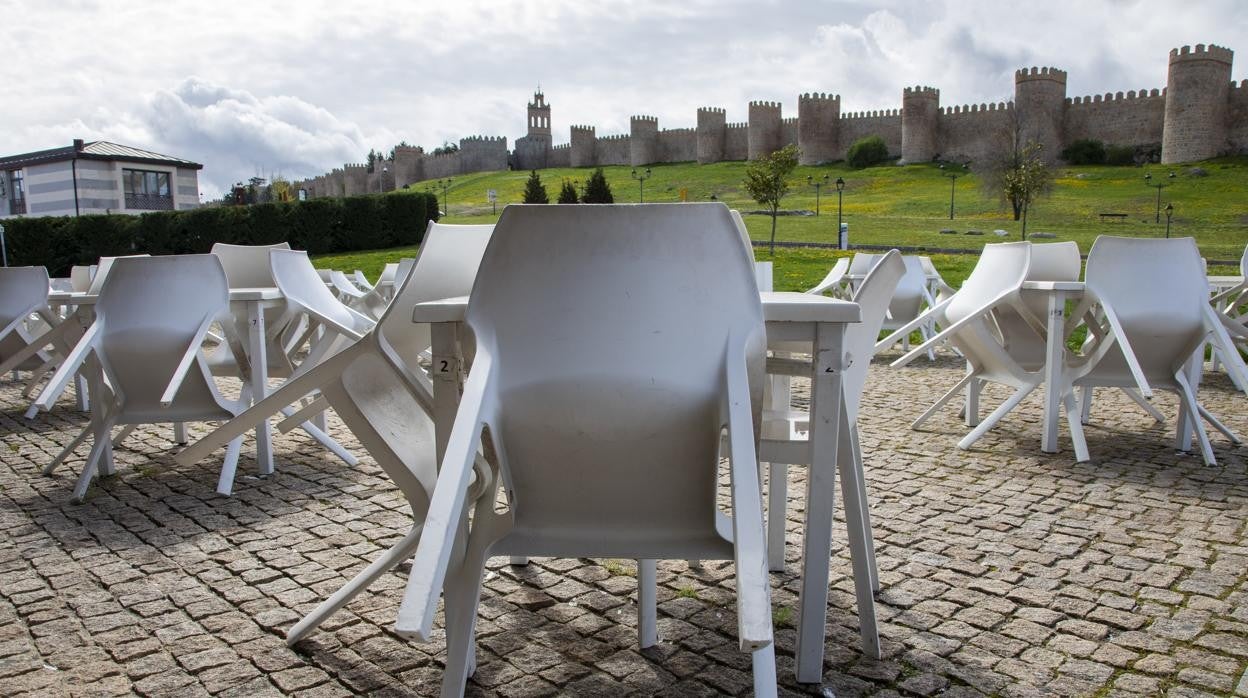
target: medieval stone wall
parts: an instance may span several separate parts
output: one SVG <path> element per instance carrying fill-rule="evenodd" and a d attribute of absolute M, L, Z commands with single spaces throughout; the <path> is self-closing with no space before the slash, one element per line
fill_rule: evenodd
<path fill-rule="evenodd" d="M 432 156 L 419 148 L 396 148 L 394 160 L 371 173 L 362 165 L 349 165 L 298 184 L 312 196 L 344 196 L 480 171 L 611 165 L 643 166 L 657 163 L 695 161 L 702 163 L 756 159 L 790 143 L 799 145 L 803 165 L 839 160 L 856 140 L 873 135 L 882 137 L 891 154 L 905 163 L 940 159 L 971 162 L 994 156 L 1017 140 L 1039 142 L 1047 159 L 1055 162 L 1063 147 L 1078 139 L 1096 139 L 1112 145 L 1162 145 L 1162 162 L 1183 162 L 1248 150 L 1248 80 L 1237 84 L 1231 80 L 1232 50 L 1200 44 L 1171 50 L 1166 87 L 1070 98 L 1066 97 L 1067 72 L 1051 67 L 1029 67 L 1016 71 L 1013 102 L 942 107 L 938 88 L 928 87 L 905 88 L 901 108 L 841 113 L 841 96 L 811 92 L 798 96 L 798 117 L 784 119 L 780 102 L 751 101 L 746 122 L 729 123 L 724 108 L 699 107 L 694 128 L 661 129 L 653 116 L 632 116 L 629 134 L 597 137 L 593 126 L 571 126 L 569 143 L 553 145 L 550 106 L 539 91 L 528 105 L 527 134 L 515 141 L 515 151 L 508 152 L 506 138 L 477 136 L 461 139 L 458 153 Z"/>

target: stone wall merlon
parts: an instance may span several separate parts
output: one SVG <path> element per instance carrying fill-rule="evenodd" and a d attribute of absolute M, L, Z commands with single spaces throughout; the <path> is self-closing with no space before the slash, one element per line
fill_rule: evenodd
<path fill-rule="evenodd" d="M 823 93 L 804 93 L 799 96 L 799 101 L 828 101 L 839 102 L 841 98 L 839 94 Z"/>
<path fill-rule="evenodd" d="M 912 88 L 908 87 L 904 88 L 904 94 L 916 96 L 928 96 L 938 98 L 939 96 L 939 89 L 928 86 L 916 86 Z"/>
<path fill-rule="evenodd" d="M 779 109 L 781 106 L 781 102 L 759 101 L 750 101 L 748 106 L 755 107 L 767 107 Z"/>
<path fill-rule="evenodd" d="M 1207 46 L 1203 44 L 1196 44 L 1194 51 L 1191 46 L 1184 45 L 1179 49 L 1170 49 L 1169 58 L 1170 63 L 1189 60 L 1214 60 L 1230 64 L 1233 60 L 1233 51 L 1227 48 L 1211 44 Z"/>
<path fill-rule="evenodd" d="M 630 121 L 639 121 L 652 122 L 656 124 L 658 123 L 658 118 L 653 116 L 639 115 L 635 115 L 630 117 Z"/>
<path fill-rule="evenodd" d="M 1165 90 L 1154 88 L 1150 90 L 1142 89 L 1138 91 L 1132 90 L 1125 92 L 1109 93 L 1070 98 L 1065 99 L 1066 105 L 1073 105 L 1102 102 L 1153 99 L 1165 96 Z"/>
<path fill-rule="evenodd" d="M 1015 81 L 1018 82 L 1030 80 L 1049 80 L 1059 82 L 1064 84 L 1067 80 L 1067 72 L 1058 68 L 1046 67 L 1033 67 L 1020 69 L 1015 73 Z"/>

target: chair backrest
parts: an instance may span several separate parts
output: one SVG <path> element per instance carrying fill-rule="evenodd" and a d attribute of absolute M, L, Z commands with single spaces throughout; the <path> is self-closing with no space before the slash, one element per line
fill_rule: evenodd
<path fill-rule="evenodd" d="M 860 285 L 853 299 L 861 308 L 861 322 L 852 324 L 847 327 L 844 343 L 845 350 L 852 361 L 843 376 L 845 402 L 851 421 L 856 420 L 860 402 L 872 356 L 891 301 L 895 296 L 897 286 L 910 271 L 909 258 L 904 259 L 897 250 L 892 250 L 881 257 Z"/>
<path fill-rule="evenodd" d="M 994 313 L 1003 346 L 1015 361 L 1030 371 L 1044 367 L 1046 344 L 1042 335 L 1014 308 L 1000 308 Z M 1031 258 L 1026 281 L 1078 281 L 1082 264 L 1078 245 L 1073 241 L 1052 243 L 1031 243 Z M 1036 322 L 1044 323 L 1047 313 L 1047 296 L 1042 293 L 1023 291 L 1020 295 L 1020 301 Z"/>
<path fill-rule="evenodd" d="M 91 282 L 87 291 L 90 295 L 98 295 L 101 291 L 106 280 L 115 261 L 119 259 L 126 259 L 135 257 L 142 258 L 150 256 L 146 254 L 137 255 L 114 257 L 101 257 L 92 275 Z"/>
<path fill-rule="evenodd" d="M 378 330 L 388 346 L 407 366 L 416 367 L 419 354 L 430 347 L 430 332 L 427 325 L 412 323 L 413 307 L 418 303 L 468 295 L 472 290 L 484 252 L 494 231 L 495 225 L 452 225 L 430 221 L 416 258 L 412 260 L 402 260 L 396 273 L 396 295 L 378 322 Z M 405 266 L 410 269 L 405 275 Z"/>
<path fill-rule="evenodd" d="M 1086 288 L 1099 302 L 1112 308 L 1146 377 L 1172 382 L 1173 374 L 1203 340 L 1206 333 L 1203 307 L 1209 303 L 1209 288 L 1207 278 L 1202 272 L 1199 251 L 1193 238 L 1148 239 L 1099 236 L 1088 254 L 1085 276 Z M 1113 362 L 1105 366 L 1106 370 L 1123 370 L 1113 368 L 1122 357 L 1116 348 L 1102 363 Z"/>
<path fill-rule="evenodd" d="M 87 292 L 90 288 L 91 282 L 97 268 L 93 265 L 89 266 L 85 265 L 76 265 L 71 268 L 70 276 L 71 286 L 71 290 L 75 292 Z"/>
<path fill-rule="evenodd" d="M 274 249 L 269 252 L 272 275 L 278 287 L 287 301 L 308 312 L 325 317 L 362 334 L 372 327 L 372 323 L 358 313 L 353 312 L 338 299 L 323 282 L 305 251 Z"/>
<path fill-rule="evenodd" d="M 884 321 L 883 327 L 891 329 L 898 328 L 918 317 L 926 306 L 927 277 L 920 258 L 915 256 L 902 256 L 904 273 L 895 286 L 888 310 L 888 316 Z"/>
<path fill-rule="evenodd" d="M 860 276 L 865 277 L 879 260 L 884 255 L 871 253 L 855 253 L 851 259 L 848 274 L 855 276 Z"/>
<path fill-rule="evenodd" d="M 35 310 L 46 305 L 50 289 L 48 273 L 44 267 L 29 266 L 27 267 L 0 267 L 0 328 L 6 327 L 14 321 L 25 317 Z"/>
<path fill-rule="evenodd" d="M 152 421 L 176 421 L 190 413 L 210 413 L 219 411 L 217 395 L 205 368 L 189 371 L 170 408 L 161 407 L 160 399 L 184 354 L 193 346 L 198 331 L 206 319 L 218 317 L 228 308 L 229 292 L 222 266 L 216 256 L 199 254 L 149 257 L 126 257 L 113 260 L 95 306 L 96 321 L 101 327 L 100 348 L 123 399 L 122 424 L 128 415 L 143 415 Z"/>
<path fill-rule="evenodd" d="M 290 244 L 284 242 L 279 244 L 251 246 L 217 243 L 212 246 L 211 253 L 219 258 L 225 273 L 229 288 L 271 287 L 275 285 L 269 261 L 269 251 L 273 249 L 290 250 Z"/>
<path fill-rule="evenodd" d="M 749 235 L 748 230 L 739 211 L 735 209 L 730 209 L 730 214 L 737 229 L 748 252 L 749 258 L 752 262 L 756 261 L 754 253 L 752 241 Z"/>
<path fill-rule="evenodd" d="M 947 306 L 945 316 L 950 324 L 960 321 L 999 299 L 998 309 L 1017 301 L 1021 285 L 1026 279 L 1030 263 L 1032 245 L 1027 242 L 986 244 L 979 260 L 969 276 Z M 990 316 L 986 315 L 968 323 L 950 337 L 951 344 L 960 351 L 975 368 L 983 373 L 1016 376 L 1031 368 L 1022 366 L 1003 346 Z"/>
<path fill-rule="evenodd" d="M 765 335 L 761 306 L 749 258 L 728 209 L 720 203 L 577 206 L 511 206 L 506 209 L 482 261 L 466 317 L 477 339 L 478 361 L 490 356 L 497 416 L 487 416 L 510 477 L 515 527 L 529 538 L 594 550 L 660 535 L 676 546 L 717 539 L 715 495 L 727 354 L 744 349 L 744 365 L 726 367 L 752 376 L 761 388 Z"/>

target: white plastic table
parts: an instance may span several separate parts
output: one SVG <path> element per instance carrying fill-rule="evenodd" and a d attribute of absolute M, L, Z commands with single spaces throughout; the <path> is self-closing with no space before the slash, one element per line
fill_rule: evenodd
<path fill-rule="evenodd" d="M 246 317 L 247 328 L 238 328 L 246 337 L 245 348 L 251 370 L 249 376 L 244 374 L 244 397 L 251 405 L 267 396 L 268 382 L 268 371 L 265 329 L 264 309 L 284 297 L 277 287 L 230 288 L 230 303 L 244 305 L 245 312 L 235 317 Z M 269 419 L 265 419 L 256 428 L 256 457 L 260 475 L 270 475 L 274 469 L 271 435 L 271 424 Z"/>
<path fill-rule="evenodd" d="M 1046 343 L 1044 376 L 1045 394 L 1041 446 L 1042 451 L 1052 453 L 1058 452 L 1058 433 L 1060 420 L 1061 396 L 1055 386 L 1062 385 L 1062 374 L 1065 364 L 1064 358 L 1065 330 L 1065 306 L 1067 300 L 1083 297 L 1084 283 L 1077 281 L 1026 281 L 1021 285 L 1024 291 L 1043 293 L 1046 297 Z"/>
<path fill-rule="evenodd" d="M 846 324 L 861 321 L 859 305 L 842 300 L 793 292 L 765 292 L 760 294 L 769 341 L 809 342 L 812 346 L 809 440 L 803 441 L 761 440 L 759 460 L 808 465 L 796 669 L 798 682 L 817 683 L 822 680 L 829 577 L 829 559 L 836 490 L 835 483 L 839 466 L 842 477 L 855 477 L 852 459 L 839 458 L 841 433 L 847 422 L 841 374 L 846 365 L 843 346 Z M 433 389 L 436 455 L 441 463 L 458 406 L 462 358 L 459 347 L 461 328 L 467 307 L 467 296 L 421 303 L 413 310 L 413 322 L 431 323 Z M 879 658 L 880 652 L 873 597 L 865 560 L 860 556 L 854 558 L 857 599 L 864 649 L 869 656 Z"/>

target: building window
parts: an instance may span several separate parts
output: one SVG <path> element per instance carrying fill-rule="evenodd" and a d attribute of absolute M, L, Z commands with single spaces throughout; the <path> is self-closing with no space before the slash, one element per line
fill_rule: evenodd
<path fill-rule="evenodd" d="M 123 178 L 126 208 L 138 210 L 174 210 L 174 203 L 170 188 L 170 174 L 166 172 L 150 171 L 131 169 L 123 169 Z"/>
<path fill-rule="evenodd" d="M 24 187 L 24 173 L 20 170 L 14 170 L 6 172 L 9 194 L 9 213 L 13 215 L 26 214 L 26 205 Z"/>

